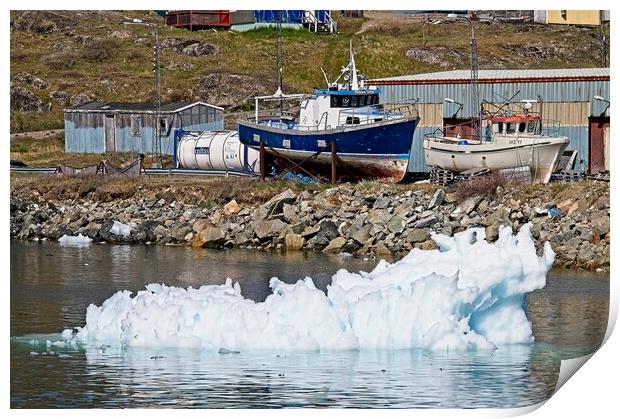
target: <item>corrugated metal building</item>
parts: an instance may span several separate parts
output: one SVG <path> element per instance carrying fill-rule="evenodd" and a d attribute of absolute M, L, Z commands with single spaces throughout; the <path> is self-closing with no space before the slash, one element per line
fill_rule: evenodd
<path fill-rule="evenodd" d="M 79 153 L 130 152 L 153 153 L 159 150 L 154 149 L 156 142 L 155 131 L 160 136 L 161 154 L 173 155 L 174 137 L 174 129 L 181 128 L 188 130 L 222 130 L 224 126 L 223 108 L 201 102 L 189 103 L 178 102 L 162 105 L 158 113 L 156 104 L 146 103 L 92 102 L 64 109 L 65 131 L 65 151 Z"/>
<path fill-rule="evenodd" d="M 560 121 L 560 135 L 567 135 L 571 141 L 569 148 L 578 150 L 576 168 L 597 172 L 609 164 L 609 154 L 602 151 L 606 149 L 605 143 L 609 138 L 610 68 L 590 68 L 583 69 L 509 70 L 482 70 L 478 71 L 479 83 L 479 99 L 500 105 L 515 95 L 511 102 L 515 108 L 524 99 L 537 100 L 532 111 L 542 113 L 542 118 Z M 388 102 L 419 98 L 418 108 L 421 120 L 414 136 L 408 172 L 427 172 L 422 145 L 424 135 L 467 120 L 478 114 L 478 109 L 472 109 L 470 97 L 470 70 L 449 71 L 368 80 L 369 85 L 379 87 L 381 102 Z"/>

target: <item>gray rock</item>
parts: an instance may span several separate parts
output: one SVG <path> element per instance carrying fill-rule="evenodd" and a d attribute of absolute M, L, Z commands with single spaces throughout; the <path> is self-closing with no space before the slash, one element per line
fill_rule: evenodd
<path fill-rule="evenodd" d="M 478 205 L 481 201 L 483 197 L 477 196 L 472 196 L 474 197 L 470 197 L 465 200 L 459 205 L 455 211 L 459 212 L 462 214 L 468 214 L 472 211 L 475 210 Z"/>
<path fill-rule="evenodd" d="M 387 226 L 388 230 L 394 233 L 400 234 L 405 228 L 406 226 L 406 221 L 401 217 L 397 215 L 395 215 L 388 221 Z"/>
<path fill-rule="evenodd" d="M 294 205 L 286 204 L 287 203 L 283 204 L 283 214 L 284 220 L 285 220 L 290 223 L 295 223 L 299 222 L 300 218 Z"/>
<path fill-rule="evenodd" d="M 417 243 L 426 241 L 430 239 L 430 235 L 427 230 L 417 228 L 408 232 L 408 233 L 405 240 L 409 243 Z"/>
<path fill-rule="evenodd" d="M 339 236 L 339 233 L 336 225 L 331 221 L 327 220 L 320 223 L 319 226 L 319 230 L 313 239 L 316 239 L 315 245 L 323 246 L 327 245 L 330 241 Z"/>
<path fill-rule="evenodd" d="M 380 196 L 374 201 L 373 208 L 376 209 L 383 209 L 387 208 L 390 204 L 391 201 L 389 197 L 384 196 Z"/>
<path fill-rule="evenodd" d="M 434 194 L 430 202 L 429 201 L 428 209 L 431 209 L 441 205 L 443 202 L 445 198 L 445 193 L 443 189 L 438 189 Z"/>
<path fill-rule="evenodd" d="M 421 218 L 425 218 L 430 216 L 434 214 L 436 214 L 436 212 L 432 210 L 425 210 L 418 216 Z"/>
<path fill-rule="evenodd" d="M 258 238 L 261 239 L 277 236 L 284 229 L 288 227 L 288 224 L 279 219 L 273 219 L 271 220 L 259 220 L 254 223 L 254 230 Z"/>
<path fill-rule="evenodd" d="M 207 219 L 199 219 L 194 222 L 192 226 L 192 230 L 194 233 L 198 233 L 204 229 L 210 226 L 211 226 L 211 222 Z"/>
<path fill-rule="evenodd" d="M 318 225 L 315 225 L 311 226 L 306 226 L 301 234 L 303 237 L 308 238 L 313 236 L 317 233 L 319 232 L 320 228 Z"/>
<path fill-rule="evenodd" d="M 261 220 L 265 219 L 274 214 L 281 213 L 284 204 L 293 204 L 296 198 L 296 194 L 290 189 L 287 190 L 279 194 L 272 198 L 267 202 L 255 210 L 254 214 L 255 220 Z"/>
<path fill-rule="evenodd" d="M 186 237 L 192 230 L 187 226 L 184 226 L 176 228 L 170 230 L 169 234 L 175 241 L 180 242 L 184 242 Z"/>
<path fill-rule="evenodd" d="M 421 219 L 414 223 L 413 227 L 416 228 L 423 228 L 428 227 L 434 224 L 439 221 L 439 220 L 436 215 L 432 215 Z"/>
<path fill-rule="evenodd" d="M 592 246 L 583 246 L 579 251 L 577 255 L 577 261 L 581 264 L 587 264 L 592 261 L 595 257 L 595 255 L 591 247 Z"/>
<path fill-rule="evenodd" d="M 509 218 L 510 210 L 504 207 L 501 207 L 496 210 L 479 221 L 479 224 L 486 227 L 493 225 L 511 225 Z"/>
<path fill-rule="evenodd" d="M 28 113 L 37 113 L 51 110 L 51 103 L 46 105 L 42 101 L 35 93 L 21 86 L 14 86 L 10 88 L 10 110 L 12 111 Z"/>
<path fill-rule="evenodd" d="M 195 235 L 192 245 L 196 247 L 217 248 L 225 243 L 226 237 L 224 229 L 220 227 L 211 226 L 204 229 Z"/>
<path fill-rule="evenodd" d="M 594 232 L 600 236 L 606 235 L 610 230 L 610 220 L 609 216 L 605 215 L 598 216 L 600 217 L 595 217 L 592 221 L 591 225 Z"/>
<path fill-rule="evenodd" d="M 12 77 L 11 81 L 15 82 L 19 82 L 23 83 L 28 84 L 38 89 L 45 89 L 49 86 L 45 81 L 29 73 L 25 72 L 20 72 Z"/>
<path fill-rule="evenodd" d="M 379 242 L 378 244 L 373 247 L 373 250 L 376 255 L 392 255 L 392 253 L 386 246 L 383 242 Z"/>
<path fill-rule="evenodd" d="M 363 245 L 365 243 L 369 240 L 371 236 L 370 231 L 371 229 L 371 225 L 366 225 L 361 227 L 351 235 L 351 238 L 357 242 Z"/>
<path fill-rule="evenodd" d="M 497 240 L 499 236 L 499 225 L 490 225 L 485 228 L 485 232 L 486 240 L 490 242 Z"/>
<path fill-rule="evenodd" d="M 384 209 L 373 209 L 368 213 L 367 222 L 373 224 L 377 224 L 385 226 L 392 216 L 388 210 Z"/>
<path fill-rule="evenodd" d="M 332 239 L 327 246 L 323 249 L 323 253 L 339 253 L 346 242 L 346 239 L 343 237 L 337 237 L 333 239 Z"/>

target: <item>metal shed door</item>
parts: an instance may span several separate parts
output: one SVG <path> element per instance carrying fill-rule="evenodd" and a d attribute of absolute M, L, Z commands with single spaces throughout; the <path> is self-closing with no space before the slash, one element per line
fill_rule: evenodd
<path fill-rule="evenodd" d="M 115 130 L 114 115 L 106 115 L 104 121 L 105 148 L 106 152 L 110 152 L 115 151 Z"/>

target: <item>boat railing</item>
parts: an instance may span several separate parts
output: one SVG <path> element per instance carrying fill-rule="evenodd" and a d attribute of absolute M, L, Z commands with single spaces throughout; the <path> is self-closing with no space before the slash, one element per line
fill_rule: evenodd
<path fill-rule="evenodd" d="M 416 106 L 418 99 L 414 100 L 407 100 L 367 106 L 358 108 L 345 109 L 340 111 L 338 115 L 338 127 L 362 124 L 366 124 L 388 120 L 415 117 L 420 117 Z"/>
<path fill-rule="evenodd" d="M 542 120 L 541 123 L 540 135 L 550 137 L 556 137 L 560 136 L 560 121 L 556 120 Z"/>

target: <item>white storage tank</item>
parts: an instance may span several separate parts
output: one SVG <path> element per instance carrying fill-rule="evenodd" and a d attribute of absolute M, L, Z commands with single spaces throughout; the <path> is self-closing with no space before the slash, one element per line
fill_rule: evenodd
<path fill-rule="evenodd" d="M 179 167 L 187 169 L 216 170 L 224 170 L 251 173 L 260 173 L 260 152 L 243 144 L 239 140 L 237 131 L 205 131 L 185 133 L 177 142 L 177 161 Z"/>

